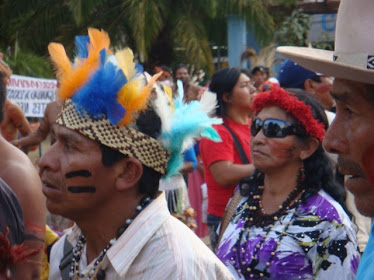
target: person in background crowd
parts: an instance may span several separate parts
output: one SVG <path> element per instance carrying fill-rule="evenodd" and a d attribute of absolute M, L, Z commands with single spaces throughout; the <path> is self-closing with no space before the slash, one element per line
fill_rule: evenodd
<path fill-rule="evenodd" d="M 363 215 L 373 218 L 374 214 L 374 163 L 373 158 L 374 136 L 374 75 L 372 58 L 374 53 L 373 18 L 372 13 L 374 2 L 369 0 L 360 0 L 356 1 L 342 0 L 338 9 L 335 37 L 335 51 L 330 51 L 306 48 L 288 47 L 280 47 L 276 49 L 285 56 L 312 71 L 321 72 L 326 75 L 335 77 L 331 93 L 336 103 L 336 117 L 327 132 L 324 141 L 324 147 L 327 151 L 338 155 L 339 170 L 345 177 L 345 185 L 354 195 L 356 207 Z M 369 240 L 359 265 L 356 280 L 369 280 L 374 279 L 374 228 L 372 228 Z"/>
<path fill-rule="evenodd" d="M 17 140 L 19 132 L 23 138 L 24 137 L 31 133 L 31 129 L 30 125 L 25 116 L 21 108 L 14 102 L 6 98 L 6 92 L 5 90 L 0 93 L 5 95 L 0 97 L 6 100 L 3 106 L 2 110 L 4 115 L 0 124 L 0 129 L 2 134 L 4 138 L 8 141 Z M 2 77 L 5 81 L 3 82 L 6 84 L 12 73 L 12 72 L 8 65 L 3 61 L 0 56 L 0 70 L 3 74 Z"/>
<path fill-rule="evenodd" d="M 205 180 L 208 190 L 208 210 L 207 223 L 209 228 L 209 232 L 211 245 L 214 251 L 217 240 L 217 229 L 223 215 L 226 206 L 234 190 L 240 179 L 247 176 L 253 172 L 254 168 L 250 161 L 250 151 L 249 147 L 250 135 L 250 120 L 252 100 L 255 95 L 256 91 L 252 85 L 248 74 L 246 70 L 237 68 L 225 68 L 215 73 L 212 77 L 209 90 L 217 95 L 218 105 L 216 111 L 216 115 L 223 118 L 223 124 L 214 126 L 221 138 L 222 142 L 214 142 L 203 138 L 200 143 L 200 150 L 205 172 Z"/>
<path fill-rule="evenodd" d="M 251 78 L 254 82 L 254 85 L 258 92 L 264 92 L 269 90 L 273 88 L 278 88 L 279 84 L 278 80 L 273 77 L 270 78 L 269 68 L 262 66 L 257 66 L 255 67 L 254 67 L 251 73 Z"/>
<path fill-rule="evenodd" d="M 177 65 L 174 71 L 174 78 L 175 82 L 174 89 L 174 95 L 178 94 L 176 81 L 181 80 L 183 84 L 183 90 L 184 94 L 183 99 L 186 103 L 188 103 L 193 100 L 199 100 L 203 91 L 203 88 L 197 85 L 192 84 L 190 80 L 190 75 L 189 75 L 187 66 L 184 64 L 180 64 L 178 65 Z"/>
<path fill-rule="evenodd" d="M 157 66 L 154 68 L 155 72 L 155 73 L 162 72 L 161 76 L 158 78 L 158 82 L 163 85 L 167 86 L 171 88 L 173 87 L 172 76 L 171 77 L 171 72 L 170 68 L 164 65 L 160 65 L 162 66 Z"/>
<path fill-rule="evenodd" d="M 0 133 L 0 178 L 3 179 L 16 195 L 21 205 L 23 213 L 25 226 L 24 243 L 29 249 L 38 250 L 38 254 L 31 257 L 24 263 L 17 266 L 15 278 L 24 280 L 31 279 L 39 279 L 41 274 L 43 249 L 45 237 L 45 201 L 41 190 L 42 186 L 38 174 L 29 158 L 21 151 L 12 145 Z M 9 74 L 0 71 L 0 122 L 3 121 L 5 115 L 6 89 L 6 81 Z"/>
<path fill-rule="evenodd" d="M 51 128 L 61 110 L 62 106 L 61 101 L 56 100 L 47 104 L 44 114 L 39 127 L 33 132 L 25 137 L 15 140 L 11 141 L 12 144 L 19 148 L 23 150 L 35 145 L 39 145 L 43 141 L 44 141 L 49 134 L 50 134 Z M 51 136 L 51 144 L 53 144 L 55 140 L 53 135 L 49 135 Z"/>
<path fill-rule="evenodd" d="M 223 234 L 218 247 L 217 254 L 237 279 L 314 279 L 318 280 L 333 279 L 354 279 L 360 257 L 354 229 L 346 213 L 338 202 L 344 205 L 344 199 L 339 188 L 334 184 L 332 164 L 321 146 L 327 120 L 323 109 L 318 102 L 307 95 L 293 94 L 280 89 L 275 89 L 258 95 L 254 98 L 253 107 L 256 113 L 251 126 L 251 151 L 253 163 L 256 169 L 253 175 L 241 183 L 234 196 L 241 196 L 235 210 L 228 218 L 229 222 L 226 228 L 222 228 Z"/>
<path fill-rule="evenodd" d="M 257 89 L 264 83 L 269 79 L 269 70 L 267 67 L 261 66 L 257 66 L 253 68 L 251 72 L 251 79 L 252 79 L 254 83 L 253 84 L 256 89 Z"/>
<path fill-rule="evenodd" d="M 324 109 L 329 121 L 330 125 L 336 115 L 331 111 L 334 111 L 335 103 L 330 93 L 332 86 L 332 78 L 319 73 L 308 70 L 303 67 L 292 61 L 287 59 L 281 66 L 279 73 L 278 79 L 281 87 L 286 89 L 291 88 L 296 88 L 305 90 L 308 93 L 315 97 Z"/>
<path fill-rule="evenodd" d="M 39 161 L 40 173 L 43 183 L 43 192 L 47 198 L 47 207 L 53 213 L 68 217 L 76 223 L 52 248 L 50 260 L 50 279 L 145 279 L 232 279 L 231 275 L 219 260 L 191 230 L 172 216 L 168 210 L 164 192 L 158 192 L 159 181 L 162 175 L 171 176 L 177 173 L 182 163 L 181 154 L 183 142 L 209 131 L 211 139 L 217 138 L 210 126 L 219 120 L 212 120 L 200 106 L 185 106 L 183 112 L 191 113 L 183 115 L 186 127 L 182 129 L 174 118 L 179 112 L 177 106 L 173 114 L 165 115 L 168 107 L 167 99 L 158 98 L 152 102 L 149 97 L 156 75 L 147 83 L 141 66 L 134 63 L 133 52 L 128 48 L 111 53 L 109 44 L 110 40 L 106 31 L 88 28 L 88 36 L 77 36 L 77 58 L 73 67 L 62 46 L 55 43 L 49 44 L 48 48 L 53 62 L 56 66 L 60 84 L 58 95 L 64 102 L 62 111 L 52 128 L 57 140 Z M 199 124 L 188 121 L 193 117 L 202 120 Z M 76 82 L 76 87 L 72 87 L 71 80 Z"/>

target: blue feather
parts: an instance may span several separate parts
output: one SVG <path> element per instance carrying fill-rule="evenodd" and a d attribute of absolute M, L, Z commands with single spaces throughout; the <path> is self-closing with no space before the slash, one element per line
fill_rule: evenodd
<path fill-rule="evenodd" d="M 163 131 L 161 135 L 161 141 L 167 145 L 167 147 L 171 152 L 171 158 L 168 167 L 167 177 L 169 177 L 176 174 L 183 163 L 183 159 L 179 159 L 178 155 L 182 153 L 186 139 L 194 138 L 200 135 L 211 140 L 219 142 L 221 139 L 219 135 L 211 125 L 222 123 L 222 119 L 210 118 L 206 112 L 202 110 L 202 105 L 197 101 L 193 101 L 188 104 L 183 103 L 183 102 L 179 96 L 175 104 L 175 111 L 172 113 L 170 121 L 171 123 L 169 131 Z M 182 87 L 181 83 L 178 83 L 178 88 Z"/>
<path fill-rule="evenodd" d="M 76 57 L 79 58 L 87 58 L 88 56 L 88 45 L 90 42 L 89 36 L 76 36 L 75 39 L 75 49 Z"/>
<path fill-rule="evenodd" d="M 117 92 L 126 84 L 127 80 L 122 71 L 117 68 L 113 63 L 107 60 L 105 49 L 100 52 L 101 63 L 100 68 L 92 75 L 87 83 L 79 89 L 72 99 L 77 105 L 78 112 L 87 112 L 92 118 L 99 118 L 102 116 L 107 116 L 111 124 L 115 125 L 123 118 L 126 112 L 125 108 L 122 107 L 117 100 Z"/>
<path fill-rule="evenodd" d="M 145 70 L 144 69 L 142 65 L 140 64 L 135 64 L 136 74 L 141 73 Z"/>

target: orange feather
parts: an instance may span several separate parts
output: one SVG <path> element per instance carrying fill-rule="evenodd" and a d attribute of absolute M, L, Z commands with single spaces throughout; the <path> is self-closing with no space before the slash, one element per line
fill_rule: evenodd
<path fill-rule="evenodd" d="M 62 79 L 71 72 L 72 67 L 69 59 L 67 56 L 64 48 L 63 45 L 56 43 L 50 43 L 48 46 L 48 50 L 50 54 L 51 58 L 51 59 L 56 70 L 56 76 L 59 81 Z"/>
<path fill-rule="evenodd" d="M 100 51 L 104 49 L 109 50 L 110 40 L 108 34 L 104 31 L 100 31 L 96 29 L 90 28 L 88 31 L 90 39 L 90 43 L 88 47 L 88 57 L 84 59 L 76 60 L 76 62 L 72 69 L 65 78 L 60 81 L 59 96 L 62 100 L 72 97 L 76 92 L 80 88 L 89 80 L 91 74 L 96 71 L 99 66 L 100 62 Z"/>

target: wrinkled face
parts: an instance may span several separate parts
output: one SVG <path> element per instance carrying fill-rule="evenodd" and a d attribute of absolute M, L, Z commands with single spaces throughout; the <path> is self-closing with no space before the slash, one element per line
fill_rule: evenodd
<path fill-rule="evenodd" d="M 187 84 L 189 81 L 189 75 L 187 69 L 182 67 L 182 68 L 177 69 L 175 73 L 175 79 L 178 80 L 178 79 L 182 81 L 184 83 L 182 84 Z"/>
<path fill-rule="evenodd" d="M 317 99 L 326 110 L 331 109 L 334 105 L 335 103 L 330 93 L 332 86 L 333 79 L 330 77 L 322 76 L 321 78 L 320 76 L 321 81 L 320 83 L 316 82 L 313 83 L 317 84 L 315 86 L 315 96 Z"/>
<path fill-rule="evenodd" d="M 264 72 L 260 71 L 256 71 L 254 75 L 253 74 L 252 78 L 254 82 L 255 87 L 257 87 L 261 85 L 261 84 L 267 80 L 267 74 Z"/>
<path fill-rule="evenodd" d="M 346 176 L 345 185 L 354 195 L 357 208 L 361 213 L 367 216 L 374 217 L 374 118 L 374 106 L 365 97 L 366 89 L 364 84 L 347 80 L 340 79 L 336 79 L 333 84 L 332 95 L 336 102 L 336 115 L 334 120 L 327 131 L 323 144 L 325 148 L 328 152 L 338 154 L 339 171 Z"/>
<path fill-rule="evenodd" d="M 106 167 L 101 163 L 102 157 L 101 150 L 98 143 L 74 131 L 59 125 L 55 124 L 53 129 L 56 139 L 56 141 L 39 161 L 40 174 L 43 184 L 43 192 L 47 199 L 47 208 L 51 213 L 58 214 L 76 221 L 76 217 L 81 218 L 85 215 L 93 215 L 93 212 L 99 210 L 101 205 L 114 193 L 115 175 L 114 167 Z"/>
<path fill-rule="evenodd" d="M 228 98 L 229 98 L 228 102 L 230 106 L 234 107 L 241 111 L 246 111 L 251 112 L 251 107 L 253 99 L 254 98 L 256 94 L 256 90 L 251 84 L 250 78 L 246 75 L 242 73 L 239 77 L 239 78 L 237 82 L 233 88 L 231 94 Z"/>
<path fill-rule="evenodd" d="M 300 157 L 300 153 L 302 149 L 302 143 L 293 135 L 289 135 L 283 138 L 269 138 L 265 136 L 262 129 L 254 136 L 252 134 L 250 142 L 252 161 L 255 167 L 263 171 L 264 173 L 271 172 L 280 168 L 284 168 L 288 167 L 298 169 L 301 163 Z M 286 121 L 291 123 L 291 119 L 284 110 L 278 107 L 272 106 L 263 108 L 257 115 L 256 117 L 263 121 L 267 119 L 276 119 Z"/>

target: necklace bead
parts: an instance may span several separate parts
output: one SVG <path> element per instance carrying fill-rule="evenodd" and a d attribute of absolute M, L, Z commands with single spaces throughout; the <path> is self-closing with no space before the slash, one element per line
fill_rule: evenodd
<path fill-rule="evenodd" d="M 282 233 L 279 236 L 279 240 L 277 240 L 275 248 L 271 252 L 269 260 L 265 264 L 265 268 L 261 271 L 256 268 L 259 263 L 259 257 L 258 252 L 262 245 L 268 237 L 275 224 L 283 214 L 286 211 L 290 209 L 290 206 L 294 205 L 294 211 L 292 216 L 295 214 L 298 206 L 302 201 L 302 199 L 297 199 L 304 191 L 302 186 L 298 185 L 288 196 L 286 200 L 280 205 L 275 213 L 271 214 L 265 214 L 262 206 L 261 197 L 264 189 L 263 186 L 259 186 L 257 192 L 252 192 L 250 197 L 248 199 L 238 211 L 242 211 L 241 217 L 245 216 L 243 228 L 240 229 L 239 235 L 232 251 L 235 253 L 239 262 L 233 261 L 233 265 L 239 273 L 245 272 L 244 276 L 252 278 L 254 277 L 254 273 L 261 278 L 271 276 L 267 270 L 270 266 L 273 258 L 276 254 L 277 249 L 280 244 L 283 237 L 287 235 L 287 230 L 290 225 L 292 225 L 292 221 L 286 223 Z M 246 243 L 249 242 L 250 230 L 251 227 L 259 227 L 266 228 L 265 234 L 259 242 L 255 246 L 250 259 L 246 258 L 246 261 L 240 261 L 246 252 L 245 248 L 247 248 Z"/>
<path fill-rule="evenodd" d="M 85 274 L 80 273 L 79 266 L 80 256 L 84 247 L 86 243 L 86 239 L 83 233 L 79 236 L 76 245 L 73 249 L 73 254 L 70 267 L 69 274 L 69 278 L 72 280 L 79 279 L 92 280 L 90 279 L 105 280 L 105 271 L 100 267 L 103 260 L 109 248 L 115 244 L 117 240 L 129 226 L 132 222 L 143 209 L 152 201 L 149 197 L 146 197 L 141 200 L 139 204 L 136 208 L 136 211 L 132 219 L 127 219 L 124 225 L 118 229 L 116 237 L 110 240 L 106 247 L 101 251 L 99 255 L 96 259 L 91 269 Z"/>

